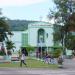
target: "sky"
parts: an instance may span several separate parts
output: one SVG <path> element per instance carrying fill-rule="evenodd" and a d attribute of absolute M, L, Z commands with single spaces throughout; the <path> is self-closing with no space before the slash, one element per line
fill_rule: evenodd
<path fill-rule="evenodd" d="M 48 20 L 47 16 L 49 12 L 50 7 L 51 9 L 54 8 L 54 2 L 53 4 L 52 0 L 0 0 L 0 8 L 2 8 L 2 10 L 3 16 L 4 16 L 10 19 L 14 19 L 27 20 L 34 20 L 39 21 L 40 20 L 47 21 Z"/>

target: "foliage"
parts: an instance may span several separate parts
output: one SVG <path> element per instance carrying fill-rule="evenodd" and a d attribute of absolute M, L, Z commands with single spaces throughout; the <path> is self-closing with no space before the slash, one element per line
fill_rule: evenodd
<path fill-rule="evenodd" d="M 54 41 L 58 41 L 61 40 L 61 36 L 60 32 L 55 32 L 57 33 L 53 33 L 53 35 Z"/>
<path fill-rule="evenodd" d="M 0 17 L 0 38 L 0 42 L 2 42 L 6 39 L 5 38 L 8 40 L 6 32 L 10 31 L 9 30 L 9 25 L 6 20 L 6 18 L 2 16 L 2 17 Z M 0 16 L 2 15 L 1 9 L 0 11 Z"/>
<path fill-rule="evenodd" d="M 5 52 L 1 50 L 0 53 L 1 56 L 5 55 Z"/>
<path fill-rule="evenodd" d="M 9 55 L 13 54 L 11 52 L 11 48 L 13 50 L 14 47 L 15 49 L 14 43 L 12 41 L 8 41 L 6 42 L 7 54 Z"/>
<path fill-rule="evenodd" d="M 27 29 L 28 29 L 28 24 L 31 23 L 37 22 L 38 21 L 34 21 L 24 20 L 7 20 L 9 24 L 10 30 L 13 31 L 23 31 Z"/>
<path fill-rule="evenodd" d="M 62 35 L 61 34 L 61 27 L 63 26 L 58 25 L 54 25 L 54 27 L 53 38 L 54 44 L 59 41 L 60 43 Z"/>
<path fill-rule="evenodd" d="M 5 17 L 0 17 L 0 27 L 3 28 L 3 29 L 5 32 L 9 30 L 9 26 L 6 20 L 5 21 Z"/>
<path fill-rule="evenodd" d="M 65 44 L 67 48 L 67 49 L 74 50 L 75 50 L 75 35 L 72 35 L 72 33 L 69 33 L 66 38 L 65 43 Z"/>
<path fill-rule="evenodd" d="M 74 31 L 75 31 L 75 12 L 74 12 L 70 15 L 70 17 L 68 18 L 68 21 L 66 25 L 70 27 L 70 29 L 67 30 L 70 30 L 71 29 L 71 27 L 74 27 Z M 72 30 L 73 30 L 73 29 Z"/>
<path fill-rule="evenodd" d="M 0 18 L 0 40 L 2 43 L 5 39 L 6 37 L 8 40 L 6 32 L 10 31 L 9 30 L 9 29 L 8 25 L 4 19 L 5 18 Z"/>
<path fill-rule="evenodd" d="M 56 5 L 55 10 L 50 10 L 50 12 L 48 16 L 50 20 L 51 19 L 54 18 L 55 22 L 56 23 L 60 24 L 65 22 L 66 16 L 66 15 L 68 12 L 67 1 L 69 0 L 53 0 L 55 4 Z"/>
<path fill-rule="evenodd" d="M 54 58 L 58 58 L 60 55 L 62 51 L 61 49 L 56 49 L 51 52 L 51 53 Z"/>
<path fill-rule="evenodd" d="M 1 16 L 2 14 L 1 9 L 0 12 L 0 17 L 1 15 L 0 20 L 0 27 L 2 30 L 2 27 L 4 32 L 8 32 L 9 30 L 9 24 L 7 22 L 6 17 Z"/>
<path fill-rule="evenodd" d="M 66 5 L 68 0 L 53 0 L 56 6 L 55 9 L 57 10 L 50 10 L 49 15 L 48 14 L 49 19 L 52 19 L 53 18 L 55 23 L 54 23 L 54 27 L 57 27 L 55 25 L 61 25 L 61 28 L 61 29 L 54 32 L 54 41 L 61 41 L 63 38 L 61 37 L 62 33 L 64 33 L 65 30 L 61 31 L 62 27 L 63 28 L 62 24 L 63 26 L 66 22 L 66 15 L 68 11 L 68 7 Z M 64 35 L 62 36 L 64 37 Z M 60 27 L 60 26 L 59 26 L 59 27 Z"/>
<path fill-rule="evenodd" d="M 15 48 L 14 43 L 12 41 L 8 41 L 7 40 L 6 45 L 7 50 L 11 50 L 11 49 Z"/>
<path fill-rule="evenodd" d="M 70 37 L 67 35 L 69 33 L 70 30 L 74 30 L 75 31 L 75 11 L 74 11 L 75 9 L 72 8 L 75 7 L 75 2 L 72 2 L 72 0 L 53 0 L 54 3 L 55 3 L 55 8 L 53 10 L 50 10 L 48 17 L 51 20 L 53 17 L 55 23 L 54 23 L 54 27 L 56 27 L 55 25 L 61 25 L 61 29 L 54 32 L 53 36 L 54 35 L 54 41 L 60 41 L 62 45 L 62 47 L 64 45 L 65 47 L 67 47 L 67 48 L 71 48 L 69 47 L 71 45 L 71 47 L 73 46 L 73 41 L 74 41 L 74 39 L 71 39 L 71 41 L 70 42 L 68 38 Z M 69 44 L 67 44 L 68 42 L 69 41 Z M 54 29 L 55 30 L 55 29 Z M 73 41 L 72 40 L 73 40 Z"/>
<path fill-rule="evenodd" d="M 28 52 L 36 50 L 35 49 L 35 48 L 29 45 L 26 47 L 26 48 Z"/>

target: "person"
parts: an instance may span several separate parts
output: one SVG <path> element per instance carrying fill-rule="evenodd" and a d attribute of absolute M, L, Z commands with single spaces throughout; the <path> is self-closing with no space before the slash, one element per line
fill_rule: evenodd
<path fill-rule="evenodd" d="M 58 61 L 58 67 L 61 68 L 63 67 L 63 57 L 61 56 L 59 56 Z"/>
<path fill-rule="evenodd" d="M 21 54 L 21 58 L 20 67 L 22 67 L 22 64 L 26 65 L 27 68 L 27 65 L 25 59 L 25 54 Z"/>
<path fill-rule="evenodd" d="M 28 52 L 25 47 L 22 47 L 21 49 L 21 53 L 25 54 L 25 56 L 28 56 Z"/>
<path fill-rule="evenodd" d="M 55 62 L 54 57 L 55 56 L 51 55 L 51 59 L 50 60 L 51 64 L 54 64 Z"/>
<path fill-rule="evenodd" d="M 46 54 L 44 58 L 46 63 L 50 64 L 48 63 L 50 63 L 50 58 L 51 60 L 50 54 Z"/>
<path fill-rule="evenodd" d="M 25 61 L 26 57 L 26 54 L 24 50 L 24 48 L 22 48 L 20 58 L 21 60 L 20 65 L 22 68 L 22 64 L 26 65 L 27 68 L 26 59 Z"/>

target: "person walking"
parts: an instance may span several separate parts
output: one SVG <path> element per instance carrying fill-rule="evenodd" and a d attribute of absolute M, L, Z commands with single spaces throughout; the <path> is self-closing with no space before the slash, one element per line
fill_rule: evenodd
<path fill-rule="evenodd" d="M 26 56 L 28 56 L 28 53 L 25 47 L 21 47 L 21 53 L 20 58 L 21 60 L 20 65 L 22 68 L 22 64 L 26 65 L 27 68 L 26 60 Z"/>
<path fill-rule="evenodd" d="M 21 57 L 20 67 L 22 67 L 22 64 L 26 65 L 27 68 L 27 65 L 25 60 L 26 58 L 25 57 L 25 53 L 24 55 L 22 52 Z"/>

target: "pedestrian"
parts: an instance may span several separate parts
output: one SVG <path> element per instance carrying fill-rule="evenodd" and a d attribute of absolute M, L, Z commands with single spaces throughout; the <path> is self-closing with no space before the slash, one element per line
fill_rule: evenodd
<path fill-rule="evenodd" d="M 20 65 L 22 68 L 22 64 L 26 65 L 27 68 L 26 60 L 26 56 L 24 52 L 23 53 L 24 49 L 25 48 L 22 48 L 20 58 L 21 60 Z"/>
<path fill-rule="evenodd" d="M 50 54 L 46 54 L 44 58 L 45 60 L 45 62 L 49 64 L 50 62 Z"/>
<path fill-rule="evenodd" d="M 63 57 L 61 56 L 59 56 L 58 61 L 58 66 L 59 68 L 63 68 Z"/>
<path fill-rule="evenodd" d="M 54 58 L 53 54 L 52 56 L 51 54 L 51 59 L 50 60 L 51 64 L 54 64 L 55 63 Z"/>
<path fill-rule="evenodd" d="M 21 54 L 21 58 L 20 67 L 22 67 L 22 63 L 23 64 L 27 66 L 25 59 L 25 54 Z"/>

